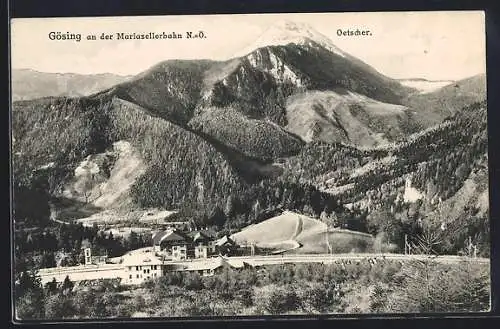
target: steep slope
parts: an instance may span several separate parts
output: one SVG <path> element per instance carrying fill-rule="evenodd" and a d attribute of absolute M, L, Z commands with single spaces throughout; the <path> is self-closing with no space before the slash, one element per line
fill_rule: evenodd
<path fill-rule="evenodd" d="M 446 213 L 452 218 L 460 217 L 464 212 L 464 206 L 479 209 L 482 217 L 487 216 L 487 152 L 486 105 L 483 101 L 464 108 L 442 124 L 414 135 L 405 142 L 373 148 L 359 149 L 338 144 L 332 145 L 317 142 L 308 144 L 297 157 L 292 157 L 285 163 L 284 177 L 290 176 L 296 180 L 310 182 L 339 198 L 340 202 L 351 208 L 365 209 L 370 212 L 382 209 L 414 218 L 432 216 L 438 204 L 442 203 Z"/>
<path fill-rule="evenodd" d="M 382 102 L 399 103 L 411 89 L 404 87 L 396 81 L 383 76 L 348 58 L 337 55 L 331 52 L 314 41 L 307 39 L 306 43 L 296 44 L 292 43 L 281 46 L 268 46 L 258 49 L 239 59 L 239 63 L 234 61 L 230 62 L 231 70 L 227 70 L 229 74 L 214 85 L 214 90 L 205 97 L 205 103 L 216 106 L 221 104 L 226 105 L 238 103 L 238 107 L 246 114 L 250 114 L 257 118 L 265 117 L 276 119 L 264 111 L 278 111 L 284 107 L 283 101 L 292 94 L 308 90 L 332 90 L 343 89 L 358 93 Z"/>
<path fill-rule="evenodd" d="M 144 161 L 139 155 L 137 150 L 127 141 L 116 141 L 110 149 L 103 153 L 89 155 L 75 168 L 73 178 L 64 187 L 62 194 L 63 197 L 90 204 L 99 208 L 115 208 L 128 206 L 132 201 L 129 194 L 130 188 L 135 182 L 144 172 L 146 168 Z"/>
<path fill-rule="evenodd" d="M 127 82 L 112 88 L 111 93 L 123 99 L 137 104 L 163 118 L 182 125 L 186 124 L 192 116 L 195 107 L 199 99 L 203 81 L 203 74 L 213 64 L 211 61 L 191 60 L 170 60 L 158 64 Z"/>
<path fill-rule="evenodd" d="M 252 43 L 237 53 L 234 57 L 242 57 L 247 55 L 256 49 L 268 46 L 277 45 L 287 45 L 291 43 L 298 44 L 304 44 L 308 42 L 308 40 L 313 40 L 323 47 L 335 54 L 344 57 L 351 56 L 334 45 L 330 39 L 312 28 L 312 27 L 305 23 L 286 20 L 282 20 L 275 23 L 270 27 Z"/>
<path fill-rule="evenodd" d="M 467 78 L 445 86 L 435 91 L 422 94 L 414 94 L 407 97 L 403 103 L 413 111 L 421 124 L 425 129 L 440 122 L 445 118 L 452 115 L 464 107 L 473 103 L 482 101 L 486 99 L 486 74 L 482 74 Z"/>
<path fill-rule="evenodd" d="M 315 30 L 308 24 L 301 22 L 295 22 L 287 20 L 281 20 L 271 26 L 256 40 L 237 54 L 237 57 L 242 57 L 250 54 L 253 50 L 270 46 L 283 46 L 290 45 L 309 46 L 313 45 L 319 46 L 338 57 L 342 57 L 348 61 L 350 67 L 354 67 L 367 73 L 367 75 L 375 76 L 386 83 L 392 85 L 393 91 L 397 89 L 404 94 L 415 91 L 412 87 L 408 88 L 401 88 L 397 81 L 381 74 L 372 67 L 355 57 L 343 51 L 335 45 L 329 38 Z"/>
<path fill-rule="evenodd" d="M 25 100 L 53 96 L 67 96 L 72 97 L 83 96 L 87 96 L 106 89 L 129 79 L 129 76 L 121 76 L 113 74 L 97 74 L 87 75 L 68 73 L 46 73 L 28 69 L 13 69 L 11 77 L 12 85 L 12 101 Z"/>
<path fill-rule="evenodd" d="M 291 175 L 297 179 L 310 181 L 326 189 L 338 190 L 349 199 L 367 199 L 365 192 L 373 188 L 378 189 L 384 184 L 394 179 L 393 183 L 402 187 L 405 183 L 404 176 L 411 173 L 414 177 L 413 184 L 420 190 L 426 190 L 426 186 L 432 181 L 439 186 L 433 187 L 444 198 L 450 197 L 461 187 L 467 175 L 478 163 L 487 150 L 486 113 L 486 103 L 474 104 L 463 109 L 450 119 L 439 125 L 413 135 L 404 142 L 390 144 L 378 147 L 361 149 L 337 144 L 309 143 L 297 157 L 291 157 L 286 164 L 285 175 Z"/>
<path fill-rule="evenodd" d="M 287 99 L 287 124 L 286 129 L 298 135 L 307 142 L 315 141 L 334 142 L 339 142 L 356 145 L 373 146 L 386 143 L 403 137 L 409 133 L 416 130 L 412 122 L 412 113 L 404 106 L 389 104 L 373 100 L 365 96 L 344 90 L 345 91 L 316 91 L 297 94 Z"/>
<path fill-rule="evenodd" d="M 204 60 L 198 61 L 173 60 L 160 63 L 131 80 L 115 87 L 107 92 L 145 108 L 153 114 L 185 127 L 189 127 L 232 148 L 245 150 L 249 147 L 237 142 L 243 140 L 258 143 L 261 136 L 236 136 L 228 146 L 227 140 L 217 140 L 222 135 L 233 136 L 240 126 L 264 127 L 271 140 L 283 141 L 284 146 L 298 143 L 296 138 L 273 127 L 267 120 L 283 127 L 290 123 L 290 127 L 300 126 L 300 122 L 287 122 L 299 116 L 287 115 L 287 98 L 309 91 L 331 91 L 338 94 L 355 95 L 349 98 L 350 112 L 360 124 L 366 138 L 361 137 L 349 139 L 353 143 L 372 145 L 389 140 L 413 130 L 411 115 L 406 112 L 399 117 L 397 127 L 387 127 L 388 116 L 380 115 L 383 106 L 390 112 L 398 107 L 391 104 L 399 104 L 413 89 L 405 87 L 395 80 L 384 76 L 366 64 L 337 48 L 325 37 L 308 27 L 287 22 L 279 23 L 263 34 L 250 51 L 239 57 L 222 62 Z M 262 159 L 298 153 L 295 147 L 276 152 L 263 152 Z M 306 107 L 298 112 L 315 113 L 313 109 Z M 379 127 L 372 133 L 373 127 L 367 127 L 368 121 Z M 375 137 L 380 131 L 389 132 L 383 137 Z M 346 141 L 341 137 L 328 141 Z M 211 122 L 202 125 L 203 119 Z M 220 132 L 219 136 L 214 135 L 216 131 Z M 374 106 L 366 106 L 367 102 Z M 215 116 L 220 119 L 211 120 Z M 289 129 L 293 134 L 295 129 Z M 220 110 L 229 108 L 233 110 Z M 223 124 L 216 123 L 220 120 Z"/>
<path fill-rule="evenodd" d="M 489 209 L 487 159 L 488 143 L 486 102 L 481 102 L 464 107 L 441 124 L 412 135 L 405 141 L 372 148 L 359 148 L 345 145 L 314 142 L 307 144 L 299 155 L 289 158 L 283 163 L 284 171 L 282 179 L 311 183 L 336 198 L 338 202 L 356 213 L 367 214 L 354 220 L 351 225 L 359 225 L 357 229 L 381 236 L 382 241 L 393 243 L 403 250 L 405 234 L 414 239 L 422 234 L 430 234 L 440 243 L 433 246 L 438 253 L 457 253 L 465 247 L 470 237 L 481 255 L 489 255 Z M 352 220 L 325 209 L 326 221 L 342 226 Z M 433 233 L 425 233 L 425 227 Z M 428 235 L 421 239 L 430 239 Z"/>
<path fill-rule="evenodd" d="M 240 177 L 222 154 L 202 138 L 176 125 L 153 117 L 140 107 L 102 94 L 99 98 L 56 99 L 47 99 L 13 104 L 13 136 L 15 141 L 13 146 L 17 155 L 14 159 L 15 178 L 18 184 L 30 187 L 34 182 L 33 172 L 49 185 L 44 188 L 48 194 L 58 194 L 66 183 L 71 182 L 78 167 L 83 171 L 82 161 L 97 160 L 114 142 L 127 141 L 138 150 L 138 155 L 147 165 L 143 174 L 135 179 L 129 193 L 136 205 L 145 207 L 154 206 L 161 206 L 166 208 L 177 207 L 186 200 L 200 203 L 221 202 L 229 191 L 238 190 L 243 184 Z M 100 205 L 109 206 L 107 200 L 98 200 Z M 45 166 L 42 171 L 35 169 Z M 141 171 L 132 173 L 139 176 Z"/>
<path fill-rule="evenodd" d="M 202 114 L 195 117 L 189 123 L 190 127 L 197 131 L 208 135 L 227 146 L 240 151 L 245 155 L 251 157 L 270 161 L 271 160 L 280 157 L 284 157 L 298 153 L 303 144 L 302 140 L 290 134 L 277 125 L 272 122 L 248 118 L 239 112 L 231 108 L 213 108 L 205 110 Z"/>

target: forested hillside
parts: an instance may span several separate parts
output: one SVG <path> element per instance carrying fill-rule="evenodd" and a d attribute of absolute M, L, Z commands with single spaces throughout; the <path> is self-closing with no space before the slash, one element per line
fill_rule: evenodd
<path fill-rule="evenodd" d="M 475 102 L 480 102 L 486 98 L 486 74 L 480 74 L 475 76 L 464 79 L 445 86 L 429 93 L 421 94 L 411 94 L 403 100 L 403 104 L 414 110 L 418 120 L 424 128 L 430 127 L 444 119 L 454 114 L 462 108 Z"/>
<path fill-rule="evenodd" d="M 385 220 L 393 217 L 397 221 L 416 226 L 408 232 L 417 233 L 416 229 L 424 223 L 437 227 L 448 224 L 456 219 L 468 218 L 471 224 L 475 215 L 478 219 L 475 235 L 480 230 L 482 235 L 475 238 L 483 247 L 485 252 L 488 248 L 488 232 L 482 230 L 488 221 L 487 190 L 487 129 L 486 102 L 481 102 L 466 107 L 439 125 L 416 134 L 404 142 L 383 147 L 359 149 L 339 144 L 315 143 L 308 144 L 297 157 L 292 157 L 286 162 L 283 177 L 292 180 L 311 183 L 336 196 L 341 204 L 347 204 L 353 209 L 361 209 L 368 213 L 367 225 L 370 225 L 370 219 L 379 216 Z M 454 234 L 458 234 L 459 226 L 449 226 Z M 456 196 L 462 201 L 446 202 Z M 408 196 L 413 190 L 416 195 L 414 199 Z M 450 212 L 444 213 L 440 207 L 445 207 Z M 373 232 L 387 231 L 387 227 Z M 462 230 L 466 230 L 465 223 L 462 223 Z"/>
<path fill-rule="evenodd" d="M 126 186 L 118 193 L 126 198 L 128 207 L 179 210 L 179 216 L 201 226 L 212 226 L 220 232 L 235 231 L 246 225 L 269 218 L 286 209 L 318 218 L 332 226 L 339 226 L 375 234 L 387 234 L 382 240 L 402 248 L 404 234 L 420 236 L 426 223 L 439 226 L 472 218 L 473 228 L 482 234 L 476 240 L 484 245 L 487 236 L 483 229 L 476 229 L 487 220 L 486 183 L 487 144 L 484 75 L 470 78 L 428 94 L 421 94 L 380 73 L 361 61 L 341 51 L 310 30 L 298 32 L 296 25 L 284 24 L 277 33 L 301 33 L 305 36 L 274 44 L 266 42 L 242 56 L 226 61 L 196 60 L 170 60 L 162 62 L 129 80 L 87 97 L 51 97 L 13 103 L 14 192 L 15 220 L 31 226 L 46 226 L 51 214 L 49 204 L 55 198 L 74 198 L 68 191 L 74 185 L 76 172 L 86 165 L 92 166 L 100 184 L 120 185 L 116 173 L 118 165 L 135 171 L 122 179 Z M 119 157 L 112 151 L 118 142 L 134 150 L 134 157 Z M 115 206 L 112 201 L 89 207 L 92 213 L 104 211 Z M 447 250 L 463 248 L 461 238 L 454 240 Z M 443 219 L 439 207 L 446 207 L 453 218 Z M 74 201 L 88 203 L 85 197 Z"/>

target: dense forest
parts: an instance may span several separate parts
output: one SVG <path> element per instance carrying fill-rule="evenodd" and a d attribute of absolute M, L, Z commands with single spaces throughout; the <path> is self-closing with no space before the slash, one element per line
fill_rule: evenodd
<path fill-rule="evenodd" d="M 288 22 L 274 26 L 259 39 L 256 46 L 241 56 L 224 61 L 204 60 L 166 60 L 133 77 L 97 76 L 56 75 L 56 80 L 74 82 L 77 90 L 65 90 L 69 85 L 48 88 L 39 72 L 27 70 L 15 97 L 12 109 L 13 227 L 14 235 L 14 297 L 18 319 L 52 319 L 254 315 L 345 313 L 477 312 L 489 309 L 489 264 L 470 260 L 490 256 L 488 148 L 485 74 L 454 82 L 433 92 L 422 93 L 384 75 L 362 61 L 336 48 L 327 38 L 306 25 Z M 303 231 L 304 215 L 322 222 L 313 221 L 324 233 L 307 237 L 326 242 L 313 252 L 386 252 L 435 255 L 466 255 L 458 265 L 430 261 L 393 261 L 369 258 L 362 261 L 346 260 L 332 264 L 292 264 L 224 271 L 209 278 L 193 273 L 175 272 L 130 288 L 115 280 L 50 282 L 42 286 L 36 272 L 41 268 L 84 264 L 84 249 L 90 247 L 95 255 L 114 257 L 152 244 L 151 233 L 115 235 L 109 229 L 159 229 L 157 214 L 193 229 L 208 229 L 216 239 L 240 231 L 245 227 L 281 215 L 286 211 L 298 213 L 295 237 Z M 358 239 L 343 240 L 330 232 L 364 236 Z M 73 98 L 55 95 L 88 95 Z M 49 97 L 31 99 L 42 93 Z M 302 248 L 305 255 L 314 249 Z M 87 81 L 97 81 L 91 89 Z M 330 240 L 343 246 L 330 246 Z"/>
<path fill-rule="evenodd" d="M 332 224 L 376 234 L 385 233 L 401 250 L 404 233 L 413 236 L 421 234 L 423 217 L 429 226 L 436 225 L 440 218 L 432 220 L 429 216 L 438 217 L 436 200 L 446 200 L 455 195 L 467 179 L 476 174 L 485 175 L 487 157 L 486 106 L 485 102 L 472 104 L 437 126 L 412 136 L 404 142 L 377 148 L 358 148 L 341 144 L 318 142 L 307 143 L 296 156 L 277 159 L 276 168 L 282 168 L 282 175 L 249 177 L 241 168 L 247 167 L 251 160 L 240 153 L 221 152 L 220 146 L 212 144 L 196 133 L 150 115 L 148 111 L 131 103 L 111 98 L 102 93 L 98 98 L 48 99 L 34 103 L 21 101 L 14 109 L 14 145 L 17 150 L 14 163 L 15 197 L 15 217 L 30 225 L 46 225 L 50 214 L 47 203 L 60 190 L 80 160 L 90 154 L 102 152 L 115 141 L 128 140 L 136 147 L 148 164 L 145 172 L 133 185 L 130 193 L 135 203 L 141 207 L 177 208 L 189 219 L 203 226 L 211 226 L 218 230 L 236 231 L 249 224 L 266 219 L 280 209 L 289 209 L 328 221 Z M 447 248 L 435 250 L 439 253 L 460 250 L 460 246 L 471 230 L 482 255 L 488 253 L 488 231 L 481 232 L 488 220 L 486 215 L 471 209 L 460 216 L 463 220 L 470 215 L 474 227 L 450 234 Z M 406 177 L 411 177 L 412 185 L 426 194 L 428 199 L 410 203 L 400 200 Z M 374 223 L 380 214 L 399 225 L 395 228 Z M 341 205 L 353 203 L 349 209 Z M 69 123 L 64 120 L 68 117 L 74 118 Z M 257 161 L 257 166 L 266 165 Z"/>

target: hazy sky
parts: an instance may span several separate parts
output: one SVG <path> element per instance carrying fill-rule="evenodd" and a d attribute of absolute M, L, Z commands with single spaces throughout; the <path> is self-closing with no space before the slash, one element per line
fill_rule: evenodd
<path fill-rule="evenodd" d="M 29 68 L 44 72 L 103 73 L 107 72 L 124 75 L 136 74 L 165 59 L 194 59 L 205 58 L 221 60 L 228 59 L 253 42 L 275 22 L 285 20 L 309 24 L 312 28 L 329 37 L 336 46 L 371 65 L 380 72 L 394 78 L 420 77 L 431 79 L 459 79 L 485 72 L 485 29 L 483 12 L 422 12 L 358 13 L 234 15 L 79 18 L 35 18 L 11 20 L 11 59 L 13 68 Z M 153 32 L 182 32 L 204 30 L 207 39 L 155 40 L 86 41 L 85 36 L 93 33 L 99 35 L 103 32 L 113 34 L 119 32 L 140 33 Z M 48 36 L 49 32 L 82 33 L 82 41 L 51 41 Z M 337 29 L 357 29 L 370 29 L 372 36 L 337 36 Z"/>

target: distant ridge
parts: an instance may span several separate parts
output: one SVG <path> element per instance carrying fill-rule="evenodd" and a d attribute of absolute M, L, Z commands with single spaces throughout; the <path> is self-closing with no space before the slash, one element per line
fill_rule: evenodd
<path fill-rule="evenodd" d="M 52 73 L 42 72 L 31 69 L 13 69 L 11 73 L 12 85 L 12 101 L 24 100 L 28 100 L 50 96 L 54 97 L 61 96 L 72 97 L 87 96 L 128 80 L 132 76 L 123 76 L 110 73 L 89 74 L 89 75 L 74 73 Z"/>

